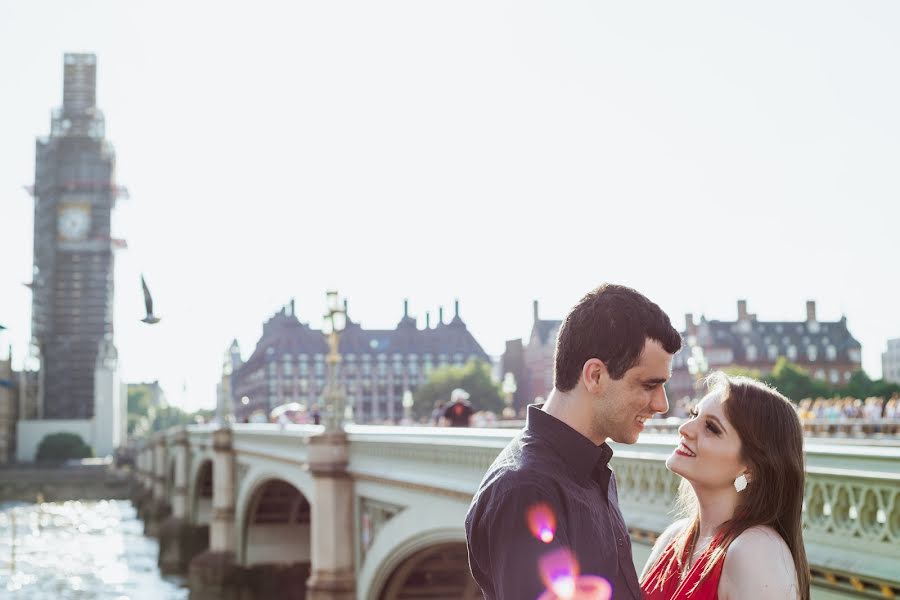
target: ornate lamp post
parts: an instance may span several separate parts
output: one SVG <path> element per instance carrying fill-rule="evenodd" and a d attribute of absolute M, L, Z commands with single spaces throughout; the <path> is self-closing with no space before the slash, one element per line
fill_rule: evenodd
<path fill-rule="evenodd" d="M 688 340 L 691 345 L 691 354 L 686 361 L 689 373 L 694 377 L 695 391 L 696 395 L 700 393 L 703 380 L 709 370 L 709 366 L 708 361 L 701 346 L 695 343 L 691 344 L 691 339 Z"/>
<path fill-rule="evenodd" d="M 406 389 L 403 394 L 402 399 L 402 404 L 404 416 L 403 421 L 404 419 L 405 424 L 412 424 L 412 409 L 414 405 L 414 398 L 412 392 L 408 389 Z"/>
<path fill-rule="evenodd" d="M 327 301 L 327 311 L 324 317 L 323 333 L 327 336 L 329 347 L 329 352 L 326 358 L 327 370 L 327 384 L 325 397 L 326 411 L 325 428 L 327 432 L 342 431 L 344 422 L 344 396 L 337 379 L 339 365 L 341 358 L 338 351 L 340 335 L 346 327 L 346 315 L 342 304 L 339 300 L 337 291 L 328 291 L 326 295 Z"/>
<path fill-rule="evenodd" d="M 504 396 L 505 406 L 503 410 L 503 419 L 512 419 L 516 417 L 515 409 L 513 406 L 513 396 L 517 390 L 517 386 L 514 374 L 508 371 L 504 376 L 501 386 L 501 390 Z"/>

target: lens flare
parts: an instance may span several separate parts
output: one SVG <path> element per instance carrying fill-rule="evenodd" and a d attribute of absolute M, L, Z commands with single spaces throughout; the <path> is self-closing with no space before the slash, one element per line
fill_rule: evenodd
<path fill-rule="evenodd" d="M 541 578 L 547 588 L 554 596 L 568 600 L 573 596 L 575 589 L 575 580 L 580 573 L 580 567 L 574 554 L 568 548 L 562 547 L 545 554 L 539 559 L 538 565 Z"/>
<path fill-rule="evenodd" d="M 580 567 L 574 554 L 568 548 L 560 548 L 543 555 L 539 560 L 539 569 L 541 578 L 547 589 L 537 600 L 609 600 L 612 596 L 612 589 L 608 581 L 601 577 L 590 575 L 580 575 Z"/>
<path fill-rule="evenodd" d="M 552 542 L 555 537 L 556 527 L 556 518 L 554 513 L 547 503 L 539 503 L 529 508 L 526 515 L 527 522 L 530 530 L 535 537 L 546 544 Z"/>

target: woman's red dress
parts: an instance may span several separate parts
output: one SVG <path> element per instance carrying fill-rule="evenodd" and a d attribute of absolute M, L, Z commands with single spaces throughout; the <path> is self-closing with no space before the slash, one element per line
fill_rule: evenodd
<path fill-rule="evenodd" d="M 717 562 L 706 576 L 701 579 L 702 574 L 716 548 L 716 539 L 711 544 L 695 562 L 684 579 L 680 579 L 680 571 L 677 567 L 674 542 L 670 542 L 655 565 L 651 569 L 646 579 L 642 584 L 642 588 L 645 600 L 717 600 L 717 593 L 719 582 L 724 564 L 724 557 Z M 673 567 L 668 578 L 659 585 L 667 566 L 674 562 Z"/>

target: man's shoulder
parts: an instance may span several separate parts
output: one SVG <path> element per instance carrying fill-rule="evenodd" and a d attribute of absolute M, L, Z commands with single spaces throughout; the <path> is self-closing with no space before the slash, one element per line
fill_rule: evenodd
<path fill-rule="evenodd" d="M 500 453 L 486 474 L 473 501 L 475 505 L 488 502 L 496 506 L 509 502 L 525 503 L 540 499 L 551 500 L 559 500 L 561 495 L 559 481 L 561 472 L 548 469 L 544 463 L 519 445 L 518 437 Z"/>

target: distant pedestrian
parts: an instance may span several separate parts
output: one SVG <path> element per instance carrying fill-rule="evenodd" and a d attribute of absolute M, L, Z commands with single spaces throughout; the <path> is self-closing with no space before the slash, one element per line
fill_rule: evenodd
<path fill-rule="evenodd" d="M 431 416 L 432 423 L 435 427 L 441 425 L 441 421 L 443 417 L 445 402 L 442 400 L 437 400 L 434 405 L 434 407 Z"/>
<path fill-rule="evenodd" d="M 313 424 L 317 425 L 321 425 L 321 414 L 319 410 L 318 406 L 314 405 L 312 408 L 311 413 Z"/>
<path fill-rule="evenodd" d="M 474 410 L 468 400 L 470 396 L 465 390 L 458 388 L 451 392 L 450 402 L 444 409 L 443 415 L 450 427 L 469 427 Z"/>

